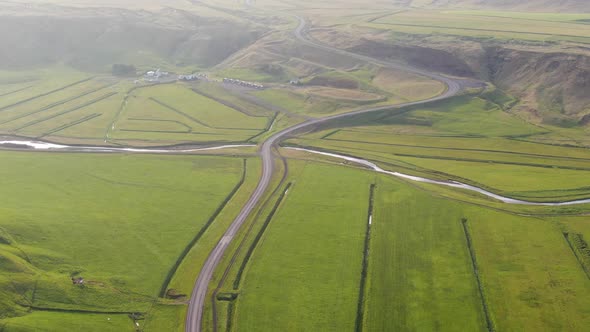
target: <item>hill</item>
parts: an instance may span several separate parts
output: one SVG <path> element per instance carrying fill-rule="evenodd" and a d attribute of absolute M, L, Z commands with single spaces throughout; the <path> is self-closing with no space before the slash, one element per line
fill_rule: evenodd
<path fill-rule="evenodd" d="M 560 0 L 556 1 L 550 0 L 528 0 L 524 1 L 520 0 L 434 0 L 430 1 L 418 0 L 395 0 L 394 4 L 408 7 L 412 6 L 443 7 L 462 9 L 489 9 L 513 11 L 557 12 L 590 12 L 590 7 L 586 0 Z"/>
<path fill-rule="evenodd" d="M 11 3 L 0 5 L 0 42 L 3 46 L 0 55 L 0 68 L 22 68 L 47 65 L 61 62 L 85 70 L 94 70 L 108 68 L 114 63 L 132 63 L 136 65 L 151 65 L 163 62 L 174 64 L 190 64 L 204 67 L 214 65 L 233 53 L 257 39 L 264 31 L 259 27 L 253 27 L 249 24 L 218 17 L 200 16 L 192 12 L 169 8 L 152 11 L 138 11 L 119 8 L 84 8 L 66 7 L 47 4 L 34 5 L 16 4 Z"/>

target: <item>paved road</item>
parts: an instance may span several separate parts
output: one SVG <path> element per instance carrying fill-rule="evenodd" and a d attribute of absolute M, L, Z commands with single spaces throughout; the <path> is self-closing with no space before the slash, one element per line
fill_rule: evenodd
<path fill-rule="evenodd" d="M 203 310 L 208 287 L 214 271 L 221 260 L 229 244 L 269 187 L 274 171 L 273 149 L 279 142 L 295 132 L 315 125 L 335 119 L 355 115 L 394 108 L 391 106 L 380 106 L 331 116 L 319 119 L 311 119 L 278 132 L 263 142 L 260 153 L 263 162 L 262 175 L 256 188 L 243 208 L 209 256 L 200 272 L 191 295 L 186 319 L 185 332 L 201 332 Z M 395 105 L 396 108 L 422 104 L 433 101 L 445 99 L 455 95 L 461 91 L 461 85 L 459 81 L 448 77 L 416 68 L 409 67 L 401 64 L 379 60 L 320 44 L 308 39 L 305 33 L 306 23 L 304 19 L 299 18 L 299 24 L 294 33 L 296 38 L 305 44 L 364 61 L 377 64 L 381 66 L 413 72 L 442 82 L 447 86 L 445 92 L 438 96 L 425 100 Z"/>

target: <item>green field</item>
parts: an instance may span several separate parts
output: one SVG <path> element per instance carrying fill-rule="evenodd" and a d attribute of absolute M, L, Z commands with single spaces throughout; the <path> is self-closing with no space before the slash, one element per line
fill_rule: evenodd
<path fill-rule="evenodd" d="M 590 43 L 590 29 L 585 20 L 590 19 L 590 14 L 565 14 L 521 13 L 485 11 L 446 11 L 414 10 L 399 12 L 361 25 L 378 29 L 386 29 L 404 33 L 428 35 L 436 34 L 474 37 L 479 38 L 494 38 L 502 40 L 511 39 L 518 39 L 538 41 L 571 41 L 585 43 Z"/>
<path fill-rule="evenodd" d="M 560 206 L 509 204 L 474 191 L 382 173 L 341 158 L 287 148 L 300 147 L 362 158 L 386 170 L 442 181 L 458 181 L 510 198 L 542 203 L 590 199 L 590 104 L 585 88 L 590 86 L 590 14 L 583 12 L 584 0 L 546 1 L 411 0 L 394 2 L 286 0 L 234 1 L 50 0 L 30 3 L 0 2 L 0 106 L 0 140 L 36 140 L 75 145 L 176 148 L 233 144 L 252 144 L 222 150 L 192 151 L 95 153 L 19 150 L 12 144 L 0 149 L 0 332 L 57 331 L 182 332 L 185 328 L 189 299 L 202 268 L 257 188 L 266 160 L 260 159 L 263 143 L 280 131 L 306 121 L 379 106 L 381 110 L 318 123 L 291 133 L 272 148 L 273 170 L 268 187 L 229 244 L 207 285 L 202 320 L 202 331 L 458 331 L 586 331 L 590 325 L 590 204 Z M 405 64 L 454 79 L 463 89 L 456 97 L 398 109 L 399 104 L 430 99 L 446 91 L 444 83 L 401 67 Z M 223 77 L 263 83 L 263 90 L 228 83 Z M 145 72 L 158 68 L 171 73 L 159 82 L 149 79 Z M 301 32 L 310 43 L 297 39 L 298 16 L 308 23 Z M 178 74 L 198 73 L 196 81 L 176 80 Z M 114 69 L 131 67 L 127 74 Z"/>
<path fill-rule="evenodd" d="M 123 331 L 134 331 L 134 322 L 125 314 L 95 314 L 73 313 L 41 312 L 34 312 L 28 315 L 11 319 L 3 323 L 0 320 L 0 327 L 7 331 L 21 332 L 34 331 L 88 331 L 97 332 L 108 331 L 116 332 Z"/>
<path fill-rule="evenodd" d="M 130 95 L 128 102 L 114 124 L 115 128 L 110 136 L 116 141 L 136 140 L 205 141 L 232 141 L 236 142 L 245 141 L 265 130 L 270 118 L 264 117 L 255 117 L 240 112 L 190 90 L 190 88 L 179 85 L 160 85 L 153 87 L 139 89 Z"/>
<path fill-rule="evenodd" d="M 193 91 L 197 86 L 178 83 L 155 85 L 133 84 L 133 80 L 87 74 L 59 68 L 51 68 L 47 70 L 29 73 L 31 82 L 13 83 L 13 74 L 0 72 L 0 78 L 4 77 L 8 83 L 0 85 L 0 95 L 6 93 L 0 104 L 0 134 L 23 136 L 66 143 L 91 144 L 148 145 L 168 145 L 191 142 L 203 143 L 220 142 L 245 142 L 266 132 L 275 115 L 271 110 L 256 109 L 249 112 L 250 105 L 243 106 L 243 101 L 228 103 L 223 100 L 217 101 Z"/>
<path fill-rule="evenodd" d="M 241 159 L 218 157 L 127 155 L 91 155 L 3 152 L 2 178 L 7 179 L 2 188 L 5 197 L 0 222 L 2 244 L 0 250 L 3 268 L 1 276 L 3 316 L 13 314 L 24 314 L 27 307 L 70 310 L 84 310 L 102 312 L 146 312 L 152 305 L 168 272 L 183 250 L 238 182 L 243 167 Z M 84 287 L 72 285 L 70 278 L 73 274 L 87 279 Z M 17 176 L 25 171 L 29 177 Z"/>
<path fill-rule="evenodd" d="M 263 331 L 280 330 L 325 330 L 342 331 L 354 325 L 361 266 L 364 228 L 367 221 L 368 197 L 372 175 L 352 170 L 332 168 L 311 163 L 305 165 L 300 176 L 289 191 L 267 230 L 261 243 L 252 256 L 244 278 L 236 308 L 236 330 L 247 331 L 254 329 Z M 316 200 L 316 195 L 330 197 L 330 200 Z"/>
<path fill-rule="evenodd" d="M 363 307 L 363 326 L 367 331 L 402 330 L 487 331 L 486 315 L 496 330 L 521 330 L 532 326 L 541 330 L 579 330 L 587 323 L 586 294 L 590 290 L 586 275 L 565 241 L 560 227 L 551 221 L 525 217 L 446 199 L 387 176 L 314 162 L 290 161 L 290 187 L 248 261 L 239 288 L 232 290 L 238 297 L 233 302 L 217 301 L 218 327 L 225 332 L 228 321 L 232 331 L 257 329 L 262 331 L 319 329 L 340 331 L 354 328 L 357 313 L 364 235 L 367 223 L 368 196 L 370 183 L 376 184 L 369 250 L 365 297 Z M 579 231 L 582 220 L 569 218 L 567 223 Z M 472 266 L 471 255 L 476 258 L 480 287 Z M 230 282 L 219 294 L 232 294 Z M 228 303 L 233 308 L 229 317 L 226 312 Z M 471 251 L 465 233 L 470 235 Z M 466 219 L 466 231 L 461 221 Z"/>
<path fill-rule="evenodd" d="M 590 153 L 584 149 L 526 142 L 520 139 L 546 135 L 551 132 L 546 128 L 531 125 L 516 117 L 506 113 L 483 99 L 464 97 L 429 107 L 412 108 L 364 116 L 342 122 L 341 126 L 352 126 L 344 129 L 327 129 L 309 135 L 305 138 L 293 139 L 290 143 L 315 148 L 325 149 L 380 162 L 387 168 L 432 178 L 451 179 L 469 183 L 507 196 L 524 199 L 546 201 L 558 201 L 585 198 L 590 195 L 590 182 L 585 181 L 589 168 Z"/>

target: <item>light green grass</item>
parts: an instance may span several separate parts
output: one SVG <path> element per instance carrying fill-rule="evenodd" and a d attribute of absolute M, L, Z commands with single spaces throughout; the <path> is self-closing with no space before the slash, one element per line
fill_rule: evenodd
<path fill-rule="evenodd" d="M 284 90 L 270 89 L 259 91 L 252 92 L 252 94 L 272 104 L 277 105 L 290 111 L 296 113 L 304 113 L 308 110 L 309 106 L 304 96 L 288 91 Z"/>
<path fill-rule="evenodd" d="M 0 210 L 0 226 L 5 237 L 11 238 L 10 245 L 0 245 L 0 254 L 18 267 L 2 272 L 0 280 L 3 290 L 10 289 L 19 303 L 41 307 L 107 311 L 145 311 L 156 296 L 166 275 L 184 248 L 236 184 L 242 173 L 242 160 L 219 157 L 128 155 L 53 154 L 22 152 L 2 152 L 3 166 L 0 175 L 6 180 L 1 190 L 6 198 Z M 73 286 L 69 276 L 77 272 L 87 280 L 85 288 Z M 18 291 L 9 285 L 19 285 Z"/>
<path fill-rule="evenodd" d="M 228 202 L 225 209 L 221 212 L 216 221 L 188 255 L 181 265 L 171 281 L 169 288 L 173 289 L 182 294 L 191 294 L 197 276 L 209 253 L 221 238 L 224 232 L 237 215 L 248 198 L 257 185 L 260 174 L 260 162 L 257 160 L 249 160 L 247 164 L 247 171 L 245 181 L 232 200 Z"/>
<path fill-rule="evenodd" d="M 440 198 L 386 176 L 308 162 L 303 170 L 290 175 L 294 183 L 250 260 L 239 292 L 232 330 L 250 330 L 254 325 L 257 330 L 345 330 L 354 328 L 355 307 L 352 294 L 345 303 L 343 298 L 355 288 L 344 279 L 357 279 L 351 272 L 362 254 L 362 223 L 366 224 L 366 206 L 361 207 L 361 202 L 367 198 L 363 188 L 376 180 L 377 186 L 369 256 L 369 270 L 364 325 L 367 330 L 397 330 L 486 331 L 486 325 L 482 304 L 461 219 L 467 218 L 486 302 L 496 330 L 524 330 L 531 328 L 546 330 L 578 330 L 587 323 L 587 299 L 583 296 L 590 287 L 584 274 L 563 238 L 560 228 L 549 222 Z M 356 196 L 355 203 L 339 204 L 348 195 Z M 349 223 L 352 218 L 360 219 L 358 227 Z M 345 261 L 348 270 L 341 269 Z M 352 233 L 358 233 L 354 242 Z"/>
<path fill-rule="evenodd" d="M 250 116 L 197 93 L 181 84 L 168 84 L 142 88 L 133 91 L 126 105 L 115 123 L 115 127 L 111 136 L 116 141 L 131 141 L 136 140 L 165 142 L 171 144 L 182 142 L 236 142 L 245 141 L 264 130 L 269 118 L 257 116 Z"/>
<path fill-rule="evenodd" d="M 69 101 L 67 100 L 92 91 L 107 84 L 95 80 L 85 81 L 52 93 L 45 96 L 22 103 L 6 109 L 0 112 L 0 128 L 4 131 L 17 131 L 23 125 L 35 120 L 44 118 L 76 106 L 104 94 L 109 90 L 102 90 L 80 98 Z M 30 93 L 24 100 L 36 96 Z M 63 86 L 76 82 L 76 81 L 65 83 Z M 51 107 L 53 103 L 60 103 L 55 106 Z"/>
<path fill-rule="evenodd" d="M 583 149 L 543 145 L 514 140 L 545 133 L 548 129 L 534 126 L 500 110 L 496 106 L 478 98 L 462 97 L 430 106 L 411 109 L 403 114 L 396 110 L 376 113 L 341 121 L 342 126 L 361 126 L 342 129 L 328 129 L 309 135 L 309 139 L 294 139 L 289 142 L 305 146 L 321 148 L 390 164 L 384 167 L 433 178 L 452 179 L 473 184 L 504 195 L 533 200 L 556 201 L 584 198 L 590 194 L 590 182 L 584 181 L 589 170 L 590 153 Z M 416 127 L 428 128 L 429 132 L 417 131 Z M 402 130 L 406 123 L 414 126 Z"/>
<path fill-rule="evenodd" d="M 0 83 L 5 84 L 16 83 L 34 85 L 31 89 L 24 90 L 7 96 L 3 96 L 0 101 L 0 108 L 28 98 L 56 89 L 91 76 L 92 74 L 80 72 L 64 66 L 55 66 L 47 68 L 9 71 L 5 70 L 0 71 Z"/>
<path fill-rule="evenodd" d="M 149 332 L 151 331 L 156 332 L 163 331 L 170 332 L 179 331 L 184 331 L 184 323 L 186 316 L 186 305 L 155 305 L 147 315 L 143 325 L 143 331 Z"/>
<path fill-rule="evenodd" d="M 585 20 L 590 19 L 590 14 L 578 13 L 551 13 L 521 12 L 499 11 L 491 11 L 465 10 L 461 11 L 457 10 L 447 11 L 441 12 L 444 14 L 474 16 L 494 17 L 520 19 L 538 21 L 570 22 L 577 22 L 581 20 Z"/>
<path fill-rule="evenodd" d="M 580 267 L 558 227 L 547 221 L 502 214 L 496 212 L 470 209 L 466 212 L 485 290 L 488 295 L 492 316 L 498 331 L 536 330 L 541 331 L 582 331 L 590 322 L 590 298 L 586 295 L 590 290 L 590 282 Z"/>
<path fill-rule="evenodd" d="M 181 85 L 163 85 L 156 88 L 146 89 L 142 89 L 138 94 L 144 96 L 147 94 L 195 117 L 212 127 L 217 128 L 250 129 L 261 129 L 265 127 L 266 123 L 266 118 L 248 116 L 234 109 L 230 108 L 215 101 L 199 94 Z"/>
<path fill-rule="evenodd" d="M 563 16 L 559 19 L 555 19 L 558 14 L 548 18 L 541 14 L 535 19 L 534 13 L 526 17 L 522 15 L 491 15 L 487 12 L 473 13 L 466 15 L 450 11 L 445 12 L 421 10 L 412 10 L 399 13 L 363 25 L 379 29 L 390 29 L 395 31 L 424 34 L 445 34 L 476 37 L 506 39 L 519 39 L 543 41 L 548 40 L 563 40 L 590 43 L 590 26 L 585 24 L 577 24 Z"/>
<path fill-rule="evenodd" d="M 329 128 L 352 127 L 357 127 L 361 126 L 373 128 L 375 126 L 382 127 L 392 125 L 406 125 L 422 127 L 431 134 L 441 135 L 493 137 L 504 136 L 524 136 L 544 133 L 548 130 L 530 124 L 519 118 L 503 111 L 494 104 L 479 98 L 470 96 L 463 96 L 425 106 L 418 106 L 410 108 L 388 110 L 340 119 L 326 124 Z"/>
<path fill-rule="evenodd" d="M 133 321 L 125 314 L 114 315 L 104 314 L 63 313 L 59 312 L 34 312 L 28 315 L 4 320 L 0 320 L 0 327 L 2 331 L 11 332 L 23 332 L 36 331 L 43 332 L 66 331 L 110 332 L 135 331 Z M 143 325 L 141 321 L 139 326 Z"/>
<path fill-rule="evenodd" d="M 235 331 L 278 331 L 326 330 L 341 331 L 354 327 L 361 266 L 364 231 L 367 220 L 368 197 L 371 175 L 355 170 L 308 164 L 300 177 L 290 190 L 251 259 L 237 303 Z M 317 196 L 329 199 L 317 200 Z"/>
<path fill-rule="evenodd" d="M 463 208 L 447 200 L 439 199 L 392 179 L 382 176 L 378 180 L 375 196 L 375 204 L 370 251 L 369 276 L 365 324 L 366 331 L 485 331 L 485 322 L 481 303 L 461 222 L 464 213 Z"/>

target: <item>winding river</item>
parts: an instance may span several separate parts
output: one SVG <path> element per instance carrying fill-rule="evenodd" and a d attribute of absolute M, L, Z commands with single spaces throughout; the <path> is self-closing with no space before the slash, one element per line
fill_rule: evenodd
<path fill-rule="evenodd" d="M 586 199 L 560 202 L 533 202 L 515 199 L 496 194 L 475 186 L 455 181 L 444 181 L 436 180 L 385 170 L 374 163 L 364 159 L 310 149 L 291 147 L 287 147 L 288 150 L 301 151 L 340 159 L 352 162 L 366 167 L 380 173 L 390 175 L 412 181 L 439 185 L 473 191 L 508 204 L 514 204 L 536 206 L 564 206 L 590 203 L 590 199 Z M 4 140 L 0 142 L 0 147 L 10 147 L 18 149 L 30 149 L 42 151 L 86 152 L 114 152 L 149 153 L 187 153 L 235 148 L 250 147 L 257 146 L 252 144 L 246 144 L 224 145 L 219 146 L 187 149 L 171 148 L 167 149 L 159 148 L 126 148 L 112 147 L 90 146 L 75 146 L 51 143 L 42 141 L 24 140 Z"/>
<path fill-rule="evenodd" d="M 322 155 L 345 160 L 365 166 L 377 172 L 413 181 L 433 184 L 457 188 L 463 189 L 480 193 L 488 197 L 493 198 L 505 203 L 536 206 L 565 206 L 590 203 L 590 199 L 586 199 L 561 202 L 532 202 L 521 200 L 511 198 L 492 193 L 481 188 L 455 181 L 441 181 L 405 174 L 404 173 L 388 171 L 381 168 L 377 165 L 369 161 L 363 159 L 315 150 L 300 148 L 288 147 L 289 150 L 304 151 L 310 153 Z"/>
<path fill-rule="evenodd" d="M 5 140 L 0 142 L 0 147 L 10 147 L 18 149 L 30 149 L 44 151 L 84 152 L 124 152 L 147 153 L 187 153 L 212 150 L 218 150 L 231 148 L 252 147 L 257 146 L 252 144 L 232 145 L 227 145 L 208 147 L 187 149 L 173 148 L 166 149 L 158 148 L 126 148 L 97 146 L 75 146 L 58 144 L 39 141 L 17 140 Z"/>

